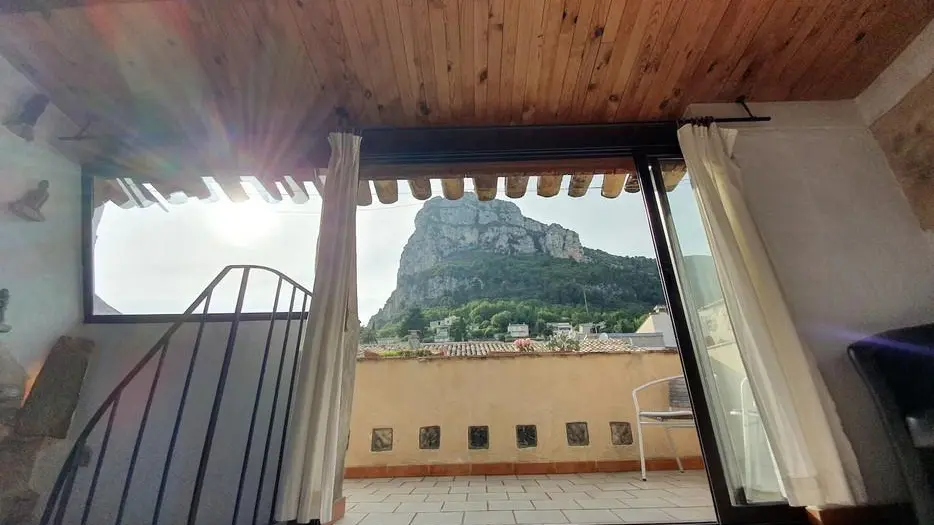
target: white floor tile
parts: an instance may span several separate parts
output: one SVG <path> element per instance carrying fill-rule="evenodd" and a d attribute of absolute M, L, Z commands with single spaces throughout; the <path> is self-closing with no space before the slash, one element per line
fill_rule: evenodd
<path fill-rule="evenodd" d="M 337 521 L 335 525 L 356 525 L 368 514 L 364 513 L 351 513 L 347 512 L 349 513 L 345 513 L 344 517 Z"/>
<path fill-rule="evenodd" d="M 550 499 L 555 500 L 567 500 L 586 499 L 590 499 L 589 495 L 585 493 L 575 493 L 553 492 L 549 491 L 547 493 Z"/>
<path fill-rule="evenodd" d="M 466 525 L 511 525 L 516 523 L 513 512 L 509 511 L 484 511 L 480 512 L 465 512 L 463 524 Z"/>
<path fill-rule="evenodd" d="M 347 501 L 352 503 L 367 502 L 380 502 L 390 495 L 386 494 L 354 494 L 347 496 Z"/>
<path fill-rule="evenodd" d="M 501 488 L 503 488 L 505 492 L 510 492 L 523 493 L 527 492 L 526 488 L 520 485 L 505 485 Z M 539 487 L 535 487 L 542 491 L 545 491 Z M 527 491 L 530 492 L 532 491 Z"/>
<path fill-rule="evenodd" d="M 561 511 L 555 510 L 535 510 L 531 511 L 525 510 L 518 510 L 514 512 L 516 523 L 521 524 L 533 524 L 537 525 L 554 524 L 561 524 L 568 523 L 566 516 Z"/>
<path fill-rule="evenodd" d="M 352 509 L 354 513 L 392 513 L 401 503 L 356 503 Z"/>
<path fill-rule="evenodd" d="M 394 502 L 398 503 L 421 502 L 425 501 L 427 496 L 426 494 L 390 494 L 382 501 L 386 503 Z"/>
<path fill-rule="evenodd" d="M 626 523 L 641 523 L 672 522 L 676 520 L 672 516 L 661 510 L 657 509 L 619 509 L 612 511 L 617 515 Z"/>
<path fill-rule="evenodd" d="M 489 484 L 485 486 L 487 493 L 503 493 L 507 492 L 507 487 L 503 485 L 493 485 Z"/>
<path fill-rule="evenodd" d="M 674 505 L 672 502 L 667 499 L 659 498 L 634 498 L 620 501 L 625 501 L 625 507 L 636 508 L 653 508 L 670 507 Z"/>
<path fill-rule="evenodd" d="M 440 512 L 443 504 L 443 502 L 420 502 L 416 503 L 401 503 L 395 512 Z"/>
<path fill-rule="evenodd" d="M 425 487 L 423 488 L 414 488 L 412 491 L 413 494 L 443 494 L 448 493 L 456 487 Z"/>
<path fill-rule="evenodd" d="M 680 521 L 716 521 L 716 516 L 713 507 L 697 507 L 695 508 L 666 508 L 660 509 Z"/>
<path fill-rule="evenodd" d="M 576 524 L 588 524 L 595 523 L 599 524 L 618 523 L 622 522 L 620 517 L 608 510 L 565 510 L 563 512 L 570 522 Z"/>
<path fill-rule="evenodd" d="M 497 510 L 533 510 L 534 508 L 531 501 L 526 500 L 522 501 L 488 501 L 488 509 L 492 511 Z"/>
<path fill-rule="evenodd" d="M 541 510 L 574 510 L 581 509 L 580 505 L 575 500 L 549 500 L 547 501 L 533 501 L 531 502 L 536 509 Z"/>
<path fill-rule="evenodd" d="M 508 499 L 513 500 L 525 500 L 529 501 L 548 500 L 552 498 L 546 493 L 508 493 Z"/>
<path fill-rule="evenodd" d="M 584 493 L 594 499 L 625 499 L 634 498 L 633 493 L 636 491 L 629 492 L 622 490 L 612 490 L 608 492 L 600 490 L 589 490 Z M 575 496 L 579 496 L 580 494 L 572 492 Z"/>
<path fill-rule="evenodd" d="M 561 484 L 560 487 L 565 492 L 574 492 L 579 493 L 588 491 L 597 490 L 597 486 L 590 484 Z"/>
<path fill-rule="evenodd" d="M 538 485 L 546 490 L 556 490 L 561 489 L 561 485 L 557 481 L 553 480 L 538 480 L 537 483 Z"/>
<path fill-rule="evenodd" d="M 468 494 L 481 493 L 486 493 L 486 486 L 472 486 L 474 487 L 466 486 L 454 486 L 450 488 L 449 493 L 464 493 Z"/>
<path fill-rule="evenodd" d="M 637 488 L 635 485 L 628 483 L 613 482 L 611 483 L 599 483 L 595 485 L 599 490 L 604 491 L 614 491 L 629 490 L 633 490 Z"/>
<path fill-rule="evenodd" d="M 584 509 L 612 509 L 627 508 L 627 505 L 616 499 L 581 499 L 576 502 Z"/>
<path fill-rule="evenodd" d="M 449 501 L 460 501 L 462 502 L 467 500 L 467 494 L 428 494 L 426 499 L 423 501 L 440 501 L 444 502 Z"/>
<path fill-rule="evenodd" d="M 705 488 L 672 488 L 670 489 L 665 489 L 669 492 L 677 496 L 682 497 L 709 497 L 710 493 L 709 489 Z"/>
<path fill-rule="evenodd" d="M 361 488 L 350 488 L 345 485 L 342 490 L 343 495 L 346 496 L 366 494 L 371 494 L 377 491 L 375 489 Z M 682 490 L 693 490 L 691 489 L 679 489 Z"/>
<path fill-rule="evenodd" d="M 460 512 L 429 512 L 427 513 L 417 513 L 411 525 L 461 525 L 463 514 Z"/>
<path fill-rule="evenodd" d="M 712 499 L 710 495 L 702 497 L 667 497 L 666 499 L 671 501 L 679 507 L 708 507 L 712 506 Z"/>
<path fill-rule="evenodd" d="M 404 487 L 421 488 L 425 488 L 432 487 L 436 486 L 436 482 L 432 481 L 406 481 L 408 482 L 403 482 L 402 486 Z"/>
<path fill-rule="evenodd" d="M 409 525 L 414 517 L 414 513 L 369 513 L 358 525 Z"/>
<path fill-rule="evenodd" d="M 467 501 L 503 501 L 509 499 L 506 493 L 486 493 L 482 494 L 468 494 Z"/>
<path fill-rule="evenodd" d="M 413 490 L 430 490 L 428 489 L 414 489 L 410 486 L 388 486 L 390 487 L 379 488 L 374 494 L 409 494 L 413 492 Z"/>
<path fill-rule="evenodd" d="M 442 512 L 467 511 L 483 511 L 487 510 L 487 501 L 471 501 L 461 502 L 451 501 L 449 502 L 444 502 L 442 508 Z"/>
<path fill-rule="evenodd" d="M 649 481 L 638 481 L 630 483 L 634 488 L 641 490 L 666 489 L 671 488 L 676 488 L 671 483 L 664 481 L 653 481 L 650 472 Z"/>
<path fill-rule="evenodd" d="M 635 490 L 629 491 L 634 497 L 641 498 L 672 498 L 674 494 L 663 489 L 645 489 L 641 490 Z"/>

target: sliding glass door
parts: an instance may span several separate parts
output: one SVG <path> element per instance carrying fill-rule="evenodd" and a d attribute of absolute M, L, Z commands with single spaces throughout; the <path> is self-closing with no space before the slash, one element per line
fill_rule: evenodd
<path fill-rule="evenodd" d="M 787 507 L 773 456 L 746 374 L 741 351 L 736 342 L 729 313 L 725 305 L 721 284 L 689 173 L 683 173 L 683 161 L 642 157 L 636 161 L 669 306 L 691 396 L 698 418 L 698 427 L 720 523 L 741 523 L 797 521 L 804 519 L 803 510 Z"/>

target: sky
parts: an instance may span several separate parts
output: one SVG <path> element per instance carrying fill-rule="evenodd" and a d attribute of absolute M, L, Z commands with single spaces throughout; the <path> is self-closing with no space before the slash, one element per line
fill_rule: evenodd
<path fill-rule="evenodd" d="M 321 210 L 321 198 L 312 190 L 308 202 L 297 205 L 286 198 L 277 203 L 266 203 L 250 183 L 243 185 L 252 198 L 244 203 L 231 204 L 219 190 L 217 202 L 199 202 L 193 199 L 179 205 L 164 203 L 143 208 L 122 209 L 108 202 L 100 212 L 94 251 L 95 292 L 105 301 L 122 313 L 182 313 L 224 266 L 232 264 L 257 264 L 277 269 L 309 289 L 313 287 L 315 250 Z M 534 179 L 525 198 L 507 199 L 502 186 L 497 197 L 517 204 L 525 216 L 546 223 L 557 223 L 578 233 L 583 245 L 618 255 L 655 257 L 641 195 L 622 193 L 616 200 L 600 196 L 601 175 L 596 175 L 586 196 L 572 199 L 565 192 L 548 199 L 534 194 Z M 414 218 L 423 203 L 413 198 L 403 181 L 398 202 L 386 205 L 377 202 L 357 209 L 358 275 L 359 316 L 364 322 L 382 306 L 394 288 L 402 249 L 414 229 Z M 689 184 L 682 183 L 669 197 L 684 254 L 709 253 L 692 199 Z M 246 311 L 270 311 L 274 299 L 276 277 L 254 273 L 245 300 Z M 212 299 L 211 311 L 232 311 L 240 278 L 240 273 L 229 275 Z M 288 289 L 280 295 L 279 312 L 288 306 Z M 433 181 L 433 195 L 440 195 L 440 181 Z M 466 188 L 469 192 L 473 185 L 467 179 Z"/>

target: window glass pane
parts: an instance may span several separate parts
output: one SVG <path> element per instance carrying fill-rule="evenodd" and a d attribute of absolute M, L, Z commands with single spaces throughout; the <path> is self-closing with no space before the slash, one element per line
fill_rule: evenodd
<path fill-rule="evenodd" d="M 662 162 L 662 171 L 669 204 L 668 224 L 685 307 L 691 331 L 692 341 L 700 368 L 721 454 L 735 504 L 780 501 L 784 500 L 772 453 L 749 386 L 741 351 L 736 342 L 729 313 L 726 308 L 715 264 L 689 175 L 685 172 L 683 162 Z"/>
<path fill-rule="evenodd" d="M 211 199 L 184 198 L 182 194 L 163 195 L 150 186 L 146 195 L 153 197 L 132 199 L 120 206 L 100 194 L 107 186 L 95 185 L 95 207 L 92 225 L 95 314 L 181 314 L 226 265 L 259 265 L 276 269 L 310 290 L 313 283 L 315 253 L 322 202 L 313 188 L 308 188 L 309 200 L 303 203 L 293 202 L 286 193 L 280 202 L 270 202 L 250 177 L 240 182 L 249 199 L 238 203 L 231 202 L 217 183 L 208 179 L 204 180 L 212 194 Z M 244 312 L 271 312 L 278 278 L 274 274 L 256 271 L 251 274 L 244 305 Z M 240 272 L 234 272 L 219 284 L 211 299 L 210 313 L 228 313 L 234 310 L 240 283 Z M 277 311 L 288 311 L 291 287 L 283 286 Z M 137 198 L 143 194 L 131 191 Z M 301 307 L 299 298 L 295 311 Z"/>

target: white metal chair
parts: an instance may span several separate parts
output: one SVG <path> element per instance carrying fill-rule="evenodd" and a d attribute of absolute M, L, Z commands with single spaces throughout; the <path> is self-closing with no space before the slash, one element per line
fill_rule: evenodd
<path fill-rule="evenodd" d="M 684 472 L 682 463 L 670 433 L 670 428 L 695 428 L 694 417 L 684 376 L 680 375 L 653 380 L 634 389 L 632 395 L 635 407 L 642 480 L 647 480 L 642 425 L 657 425 L 663 427 L 670 446 L 674 454 L 679 471 Z M 668 383 L 669 405 L 668 410 L 645 410 L 639 405 L 638 393 L 647 388 L 662 383 Z"/>

